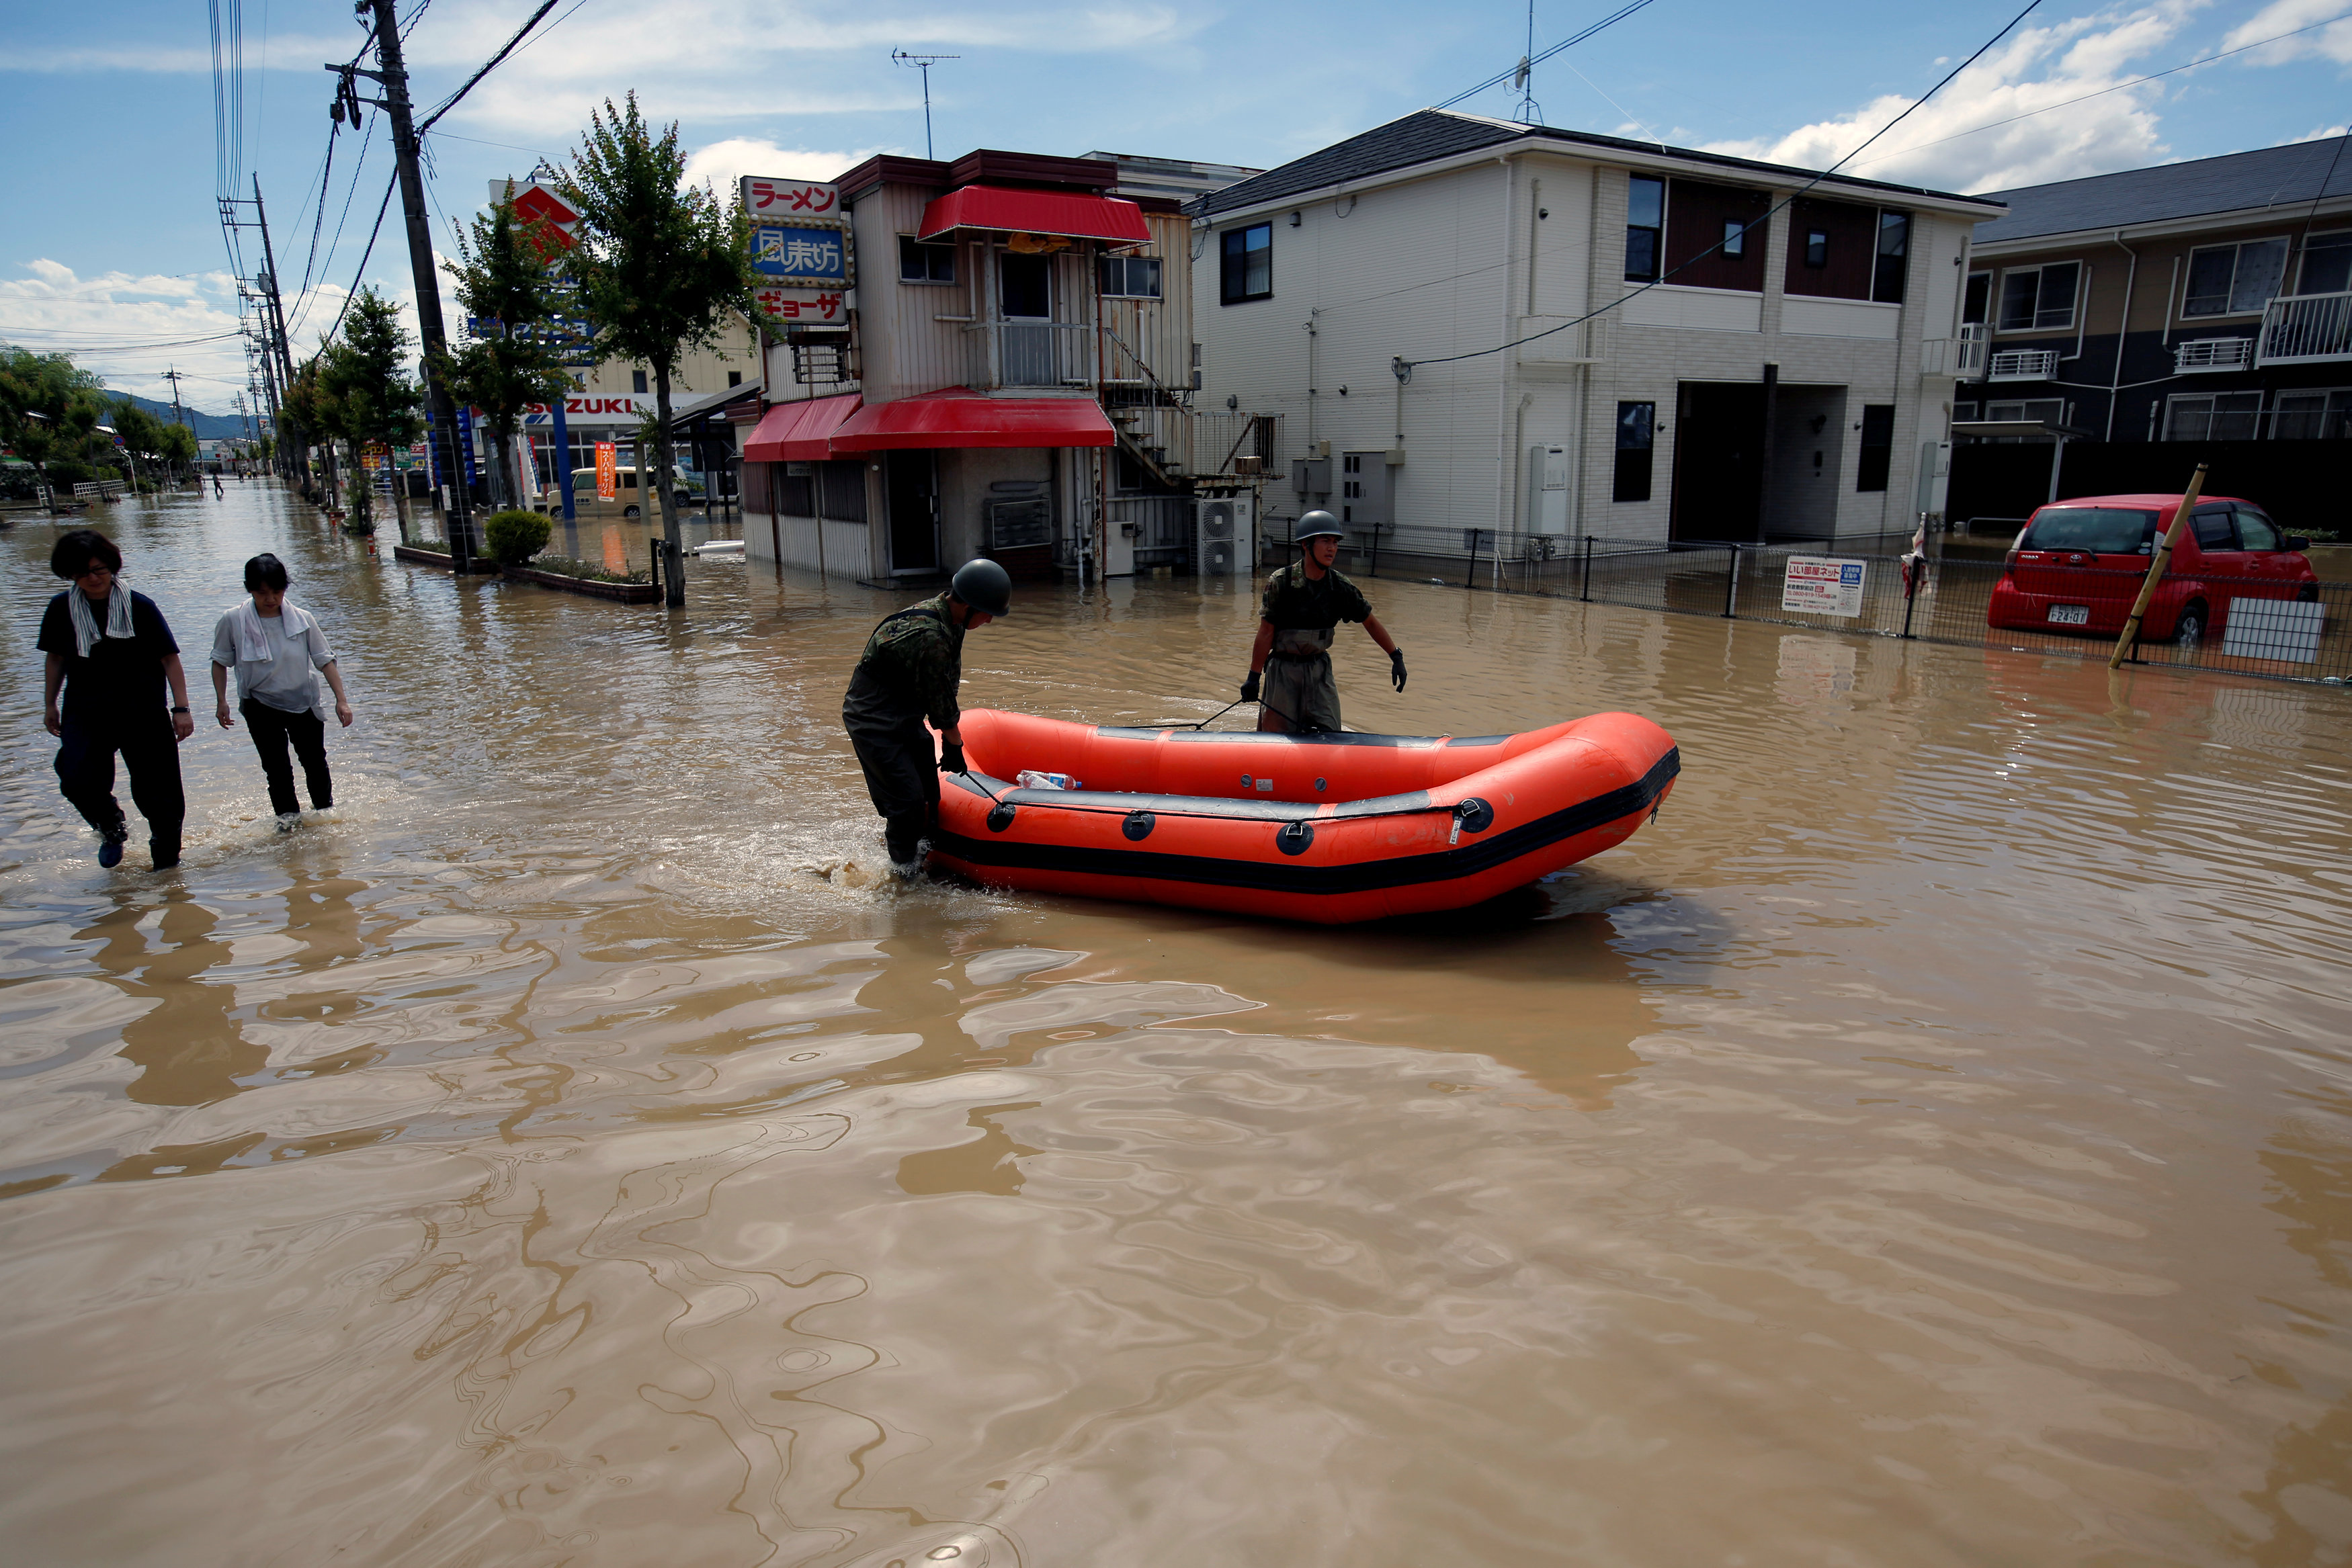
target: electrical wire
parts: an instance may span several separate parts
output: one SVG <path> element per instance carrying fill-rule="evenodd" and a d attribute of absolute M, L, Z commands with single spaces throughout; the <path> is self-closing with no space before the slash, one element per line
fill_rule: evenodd
<path fill-rule="evenodd" d="M 1806 184 L 1772 206 L 1767 213 L 1738 230 L 1741 237 L 1769 222 L 1915 112 L 2012 31 L 2043 2 L 2029 0 L 2026 5 L 1965 60 L 1838 162 L 1812 176 Z M 1672 269 L 1617 299 L 1549 329 L 1486 349 L 1411 361 L 1398 356 L 1401 378 L 1419 365 L 1454 362 L 1497 353 L 1578 326 L 1665 284 L 1669 279 L 1720 250 L 1731 236 L 1727 234 Z"/>
<path fill-rule="evenodd" d="M 544 0 L 541 4 L 497 53 L 473 74 L 455 91 L 438 104 L 415 129 L 420 136 L 468 93 L 473 88 L 519 47 L 536 25 L 559 5 L 562 0 Z"/>

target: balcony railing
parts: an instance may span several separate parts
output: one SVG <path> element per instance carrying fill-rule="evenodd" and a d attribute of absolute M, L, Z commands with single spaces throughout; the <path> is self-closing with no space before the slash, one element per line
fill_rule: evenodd
<path fill-rule="evenodd" d="M 2260 340 L 2259 361 L 2263 366 L 2352 360 L 2352 291 L 2328 294 L 2273 298 L 2266 308 Z"/>
<path fill-rule="evenodd" d="M 1963 324 L 1955 338 L 1926 340 L 1923 343 L 1922 374 L 1949 375 L 1960 380 L 1978 380 L 1985 373 L 1989 347 L 1987 329 L 1981 324 Z"/>
<path fill-rule="evenodd" d="M 2249 369 L 2252 362 L 2253 340 L 2247 338 L 2227 338 L 2185 341 L 2175 346 L 2175 374 Z"/>
<path fill-rule="evenodd" d="M 983 389 L 1026 387 L 1091 387 L 1095 382 L 1095 327 L 1085 323 L 994 321 L 969 325 L 973 355 L 971 385 Z"/>
<path fill-rule="evenodd" d="M 2056 350 L 2012 350 L 1994 353 L 1990 356 L 1988 380 L 1991 382 L 2030 382 L 2048 380 L 2055 375 L 2060 358 Z"/>

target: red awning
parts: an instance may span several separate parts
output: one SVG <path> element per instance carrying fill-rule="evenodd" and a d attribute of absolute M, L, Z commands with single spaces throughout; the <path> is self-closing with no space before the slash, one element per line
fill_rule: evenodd
<path fill-rule="evenodd" d="M 1027 233 L 1102 240 L 1122 245 L 1149 243 L 1151 237 L 1138 204 L 1121 198 L 973 185 L 956 190 L 928 204 L 918 232 L 924 241 L 958 228 Z"/>
<path fill-rule="evenodd" d="M 861 398 L 856 393 L 781 404 L 771 409 L 744 440 L 742 451 L 745 462 L 823 460 L 833 456 L 831 437 L 859 408 Z"/>
<path fill-rule="evenodd" d="M 1024 448 L 1108 447 L 1115 443 L 1114 430 L 1097 403 L 1089 398 L 994 398 L 963 388 L 951 388 L 863 408 L 836 432 L 830 445 L 836 454 L 908 448 Z"/>

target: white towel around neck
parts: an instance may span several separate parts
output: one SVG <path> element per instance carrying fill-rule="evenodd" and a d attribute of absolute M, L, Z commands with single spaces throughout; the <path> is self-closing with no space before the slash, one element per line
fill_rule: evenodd
<path fill-rule="evenodd" d="M 107 614 L 102 632 L 91 611 L 89 600 L 78 584 L 68 590 L 70 618 L 76 638 L 78 658 L 89 658 L 92 646 L 102 637 L 130 641 L 134 635 L 131 594 L 118 580 L 111 585 L 107 601 Z"/>
<path fill-rule="evenodd" d="M 240 664 L 268 662 L 275 658 L 275 651 L 255 603 L 248 598 L 232 612 L 232 631 L 236 643 L 236 658 Z M 289 640 L 306 635 L 316 623 L 314 616 L 282 599 L 280 613 L 283 635 Z"/>

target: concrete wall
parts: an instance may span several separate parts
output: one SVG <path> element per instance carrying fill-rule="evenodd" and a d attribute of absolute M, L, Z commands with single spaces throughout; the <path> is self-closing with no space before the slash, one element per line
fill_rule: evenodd
<path fill-rule="evenodd" d="M 984 505 L 991 497 L 990 485 L 999 481 L 1051 481 L 1055 466 L 1055 453 L 1046 449 L 959 449 L 940 452 L 939 466 L 941 561 L 950 569 L 982 553 L 984 535 Z"/>

